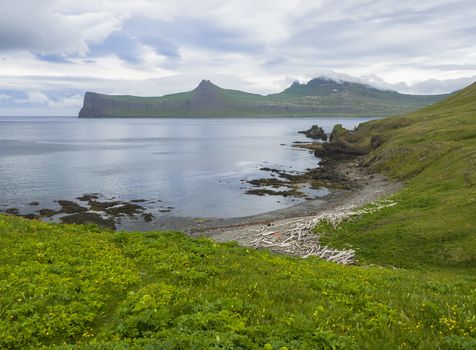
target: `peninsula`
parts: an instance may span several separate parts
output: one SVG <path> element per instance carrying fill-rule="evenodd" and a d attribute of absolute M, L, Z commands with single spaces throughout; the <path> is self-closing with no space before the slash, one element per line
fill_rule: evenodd
<path fill-rule="evenodd" d="M 265 96 L 241 91 L 222 88 L 205 79 L 192 91 L 173 94 L 157 97 L 144 97 L 124 95 L 108 95 L 91 92 L 86 92 L 83 106 L 79 113 L 79 118 L 128 117 L 247 117 L 291 116 L 295 117 L 340 115 L 341 116 L 387 116 L 411 112 L 440 100 L 448 95 L 415 95 L 401 94 L 395 91 L 378 89 L 364 84 L 321 77 L 310 80 L 306 85 L 296 82 L 282 92 Z"/>

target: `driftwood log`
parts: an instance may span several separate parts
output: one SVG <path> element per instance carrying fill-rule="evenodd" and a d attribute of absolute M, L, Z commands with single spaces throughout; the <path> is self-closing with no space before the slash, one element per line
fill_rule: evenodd
<path fill-rule="evenodd" d="M 326 260 L 342 264 L 354 264 L 356 258 L 354 249 L 344 250 L 333 249 L 326 246 L 322 246 L 320 242 L 320 233 L 314 231 L 315 227 L 323 220 L 335 228 L 346 219 L 379 210 L 385 207 L 396 205 L 396 203 L 388 200 L 383 200 L 370 205 L 362 209 L 357 209 L 351 206 L 340 210 L 329 213 L 323 213 L 313 218 L 300 218 L 293 220 L 288 220 L 284 223 L 276 223 L 264 226 L 257 230 L 255 239 L 249 245 L 258 248 L 264 248 L 287 253 L 305 258 L 312 256 L 316 256 Z"/>

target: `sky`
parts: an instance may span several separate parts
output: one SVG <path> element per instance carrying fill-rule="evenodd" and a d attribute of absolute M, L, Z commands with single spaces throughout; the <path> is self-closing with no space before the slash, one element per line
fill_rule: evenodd
<path fill-rule="evenodd" d="M 314 77 L 322 76 L 371 84 L 377 87 L 415 94 L 432 94 L 452 92 L 476 81 L 476 5 L 474 0 L 449 1 L 441 0 L 339 0 L 226 0 L 0 0 L 0 115 L 78 115 L 85 91 L 152 96 L 191 90 L 203 79 L 209 79 L 219 86 L 264 94 L 279 92 L 295 81 L 305 82 Z"/>

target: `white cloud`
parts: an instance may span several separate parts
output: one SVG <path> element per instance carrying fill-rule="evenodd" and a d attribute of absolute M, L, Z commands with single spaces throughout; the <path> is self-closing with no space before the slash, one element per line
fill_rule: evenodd
<path fill-rule="evenodd" d="M 57 100 L 50 100 L 48 103 L 49 106 L 55 108 L 63 108 L 74 107 L 79 109 L 81 106 L 83 102 L 83 96 L 79 95 L 72 95 L 74 96 L 69 96 L 63 97 Z"/>
<path fill-rule="evenodd" d="M 21 104 L 25 104 L 29 103 L 34 104 L 48 104 L 50 100 L 49 99 L 46 95 L 39 91 L 29 91 L 31 92 L 27 92 L 27 98 L 23 99 L 15 99 L 15 103 Z"/>
<path fill-rule="evenodd" d="M 45 105 L 52 108 L 62 108 L 73 107 L 80 108 L 82 103 L 83 99 L 81 95 L 76 95 L 60 97 L 61 98 L 52 99 L 45 94 L 39 91 L 28 91 L 26 99 L 14 99 L 15 103 L 22 104 Z"/>
<path fill-rule="evenodd" d="M 368 82 L 380 87 L 413 93 L 436 93 L 449 92 L 470 83 L 476 75 L 476 43 L 475 38 L 476 8 L 472 0 L 424 0 L 416 2 L 412 0 L 343 0 L 338 2 L 329 0 L 290 0 L 278 2 L 270 0 L 223 1 L 219 0 L 81 0 L 0 0 L 0 78 L 2 89 L 36 92 L 28 98 L 45 107 L 58 108 L 54 103 L 78 103 L 79 99 L 68 102 L 50 98 L 50 92 L 63 90 L 78 96 L 87 90 L 145 95 L 156 95 L 192 89 L 204 77 L 224 86 L 260 93 L 270 93 L 280 91 L 296 79 L 304 81 L 319 75 Z"/>
<path fill-rule="evenodd" d="M 84 13 L 67 15 L 58 11 L 59 2 L 54 0 L 45 0 L 41 1 L 31 0 L 1 0 L 0 5 L 0 51 L 25 50 L 41 54 L 67 55 L 76 54 L 83 55 L 87 53 L 89 44 L 101 41 L 120 26 L 120 20 L 110 13 Z"/>
<path fill-rule="evenodd" d="M 81 39 L 89 45 L 99 43 L 105 39 L 113 32 L 121 28 L 121 19 L 107 12 L 91 13 L 92 12 L 75 15 L 64 16 L 74 27 L 80 29 Z"/>

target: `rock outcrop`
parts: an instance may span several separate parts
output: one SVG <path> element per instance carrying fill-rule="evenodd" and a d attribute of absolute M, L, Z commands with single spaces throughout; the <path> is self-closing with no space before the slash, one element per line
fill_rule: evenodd
<path fill-rule="evenodd" d="M 313 139 L 319 139 L 325 141 L 327 141 L 328 138 L 327 135 L 323 129 L 323 128 L 317 125 L 311 125 L 313 126 L 309 129 L 305 131 L 301 131 L 297 132 L 300 133 L 304 134 L 307 137 Z"/>
<path fill-rule="evenodd" d="M 352 132 L 344 128 L 341 124 L 334 125 L 334 127 L 328 142 L 322 144 L 322 147 L 314 149 L 314 154 L 318 157 L 325 159 L 339 160 L 351 158 L 358 156 L 367 154 L 368 150 L 356 143 L 352 142 L 351 137 Z"/>

